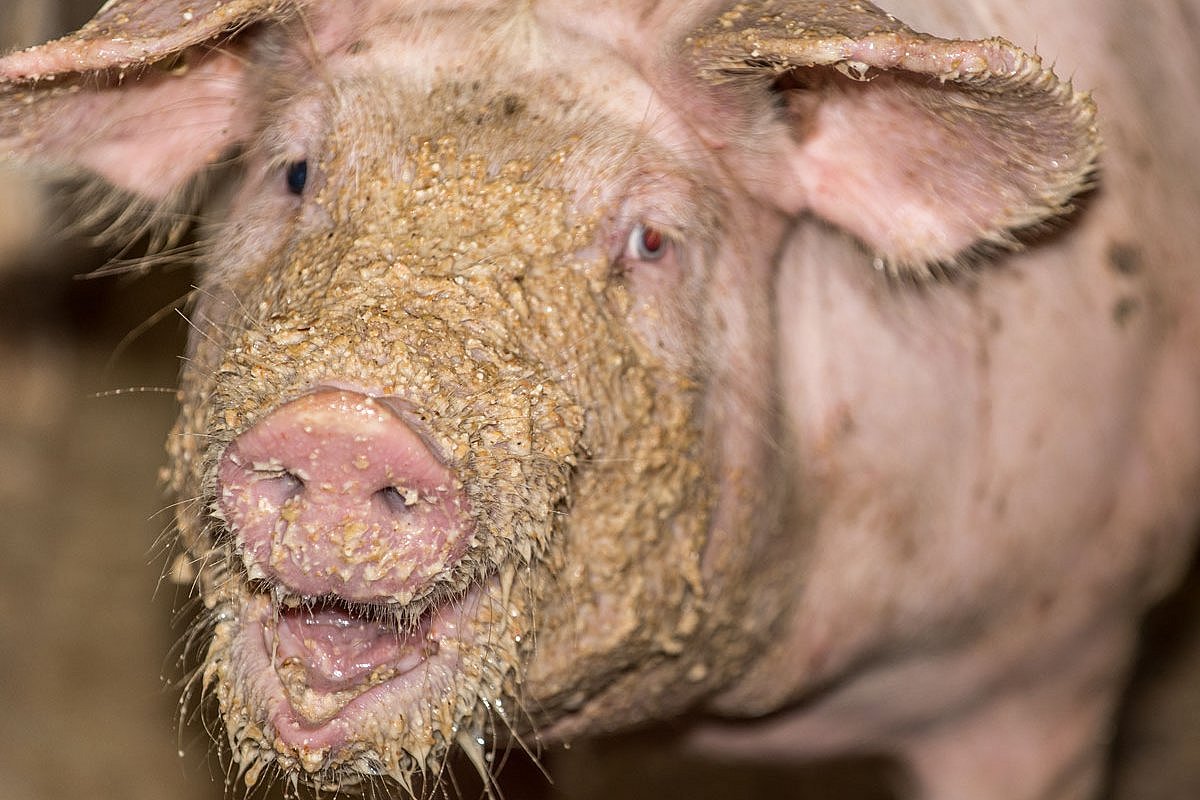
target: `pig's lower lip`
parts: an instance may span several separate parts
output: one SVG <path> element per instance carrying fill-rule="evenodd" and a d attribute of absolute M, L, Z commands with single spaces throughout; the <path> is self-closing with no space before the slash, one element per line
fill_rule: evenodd
<path fill-rule="evenodd" d="M 388 622 L 358 618 L 335 602 L 279 612 L 266 596 L 251 597 L 243 615 L 242 633 L 246 662 L 241 666 L 265 695 L 267 716 L 281 745 L 292 751 L 311 772 L 338 759 L 339 752 L 360 742 L 364 731 L 379 728 L 381 724 L 420 725 L 404 712 L 423 707 L 423 696 L 430 691 L 430 667 L 436 665 L 441 675 L 457 672 L 462 623 L 471 616 L 478 600 L 478 589 L 464 597 L 429 610 L 413 627 L 400 631 Z"/>

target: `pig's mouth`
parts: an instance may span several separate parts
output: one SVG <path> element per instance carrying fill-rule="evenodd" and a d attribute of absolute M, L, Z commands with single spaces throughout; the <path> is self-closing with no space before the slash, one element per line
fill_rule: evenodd
<path fill-rule="evenodd" d="M 364 746 L 378 753 L 375 742 L 386 739 L 391 728 L 404 728 L 411 734 L 432 721 L 421 719 L 416 709 L 428 709 L 428 694 L 443 677 L 458 674 L 465 637 L 476 614 L 484 587 L 478 584 L 458 595 L 422 605 L 419 611 L 379 604 L 362 604 L 331 594 L 317 597 L 285 594 L 278 589 L 257 592 L 250 584 L 243 584 L 251 590 L 244 597 L 233 655 L 236 671 L 256 695 L 262 719 L 273 731 L 276 756 L 313 774 L 356 761 Z"/>
<path fill-rule="evenodd" d="M 337 716 L 349 703 L 377 686 L 414 670 L 438 650 L 438 641 L 430 636 L 431 607 L 414 620 L 407 620 L 405 615 L 385 607 L 356 605 L 333 594 L 317 598 L 288 597 L 264 628 L 265 643 L 270 653 L 272 667 L 298 720 L 305 726 L 319 726 Z"/>

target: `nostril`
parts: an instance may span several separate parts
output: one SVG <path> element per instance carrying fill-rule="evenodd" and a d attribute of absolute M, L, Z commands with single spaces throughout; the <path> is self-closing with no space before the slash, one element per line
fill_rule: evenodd
<path fill-rule="evenodd" d="M 246 499 L 251 501 L 251 506 L 265 511 L 272 508 L 278 509 L 288 502 L 304 493 L 306 484 L 303 477 L 292 471 L 275 468 L 271 469 L 246 468 L 244 481 L 227 486 L 226 491 L 241 485 L 247 494 Z"/>
<path fill-rule="evenodd" d="M 388 486 L 374 493 L 376 497 L 380 499 L 386 510 L 394 514 L 408 513 L 418 502 L 420 498 L 418 490 L 409 487 L 397 486 Z"/>
<path fill-rule="evenodd" d="M 263 483 L 270 485 L 274 494 L 284 496 L 286 500 L 296 496 L 304 491 L 305 479 L 293 471 L 284 470 L 264 477 Z"/>

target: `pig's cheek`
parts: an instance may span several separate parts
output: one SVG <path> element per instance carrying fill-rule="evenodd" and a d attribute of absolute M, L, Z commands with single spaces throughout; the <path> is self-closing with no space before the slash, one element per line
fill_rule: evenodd
<path fill-rule="evenodd" d="M 224 347 L 226 337 L 220 333 L 242 324 L 254 310 L 247 308 L 244 299 L 277 278 L 271 274 L 278 264 L 288 263 L 288 250 L 299 237 L 322 236 L 334 228 L 328 212 L 320 202 L 278 194 L 245 191 L 235 199 L 230 208 L 228 221 L 210 231 L 211 257 L 205 259 L 199 290 L 196 294 L 196 323 L 206 325 L 208 336 L 195 326 L 189 338 L 189 357 L 204 355 L 195 351 Z"/>
<path fill-rule="evenodd" d="M 698 323 L 696 313 L 700 302 L 691 297 L 682 266 L 673 258 L 671 263 L 635 264 L 625 279 L 625 290 L 627 297 L 623 310 L 633 333 L 653 356 L 673 373 L 691 373 L 691 363 L 695 355 L 694 341 Z"/>
<path fill-rule="evenodd" d="M 666 364 L 674 371 L 683 368 L 687 349 L 683 342 L 677 317 L 668 306 L 650 299 L 640 301 L 632 308 L 628 318 L 633 332 L 641 342 L 657 359 Z"/>

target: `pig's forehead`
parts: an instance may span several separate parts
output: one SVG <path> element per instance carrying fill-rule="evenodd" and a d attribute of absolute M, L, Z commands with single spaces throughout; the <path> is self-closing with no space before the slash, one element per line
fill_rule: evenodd
<path fill-rule="evenodd" d="M 438 7 L 431 3 L 370 3 L 371 11 L 356 26 L 345 21 L 308 20 L 303 30 L 293 29 L 292 35 L 311 40 L 314 25 L 318 31 L 316 45 L 323 54 L 317 71 L 336 82 L 368 77 L 382 78 L 416 95 L 428 94 L 441 85 L 475 86 L 477 93 L 551 96 L 578 104 L 581 113 L 596 114 L 654 140 L 677 152 L 693 152 L 694 131 L 639 69 L 633 53 L 617 52 L 609 41 L 588 34 L 555 15 L 534 12 L 538 4 L 505 0 L 496 3 L 478 2 Z"/>

